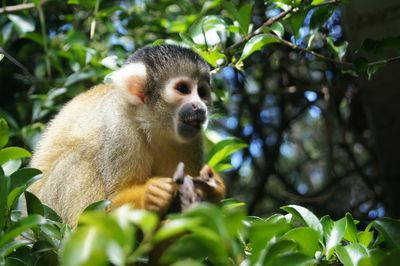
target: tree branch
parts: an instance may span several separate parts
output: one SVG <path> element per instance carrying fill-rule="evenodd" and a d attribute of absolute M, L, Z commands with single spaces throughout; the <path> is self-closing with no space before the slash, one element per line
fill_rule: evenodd
<path fill-rule="evenodd" d="M 282 19 L 287 15 L 289 14 L 293 14 L 298 12 L 303 9 L 296 7 L 294 7 L 290 6 L 286 11 L 284 11 L 277 15 L 265 21 L 264 23 L 251 33 L 239 41 L 233 44 L 224 50 L 227 52 L 241 45 L 253 37 L 257 35 L 262 33 L 262 29 L 265 27 L 269 27 L 270 26 L 274 23 Z M 316 5 L 311 8 L 316 8 L 328 5 L 332 5 L 339 4 L 341 0 L 333 0 L 317 5 Z"/>

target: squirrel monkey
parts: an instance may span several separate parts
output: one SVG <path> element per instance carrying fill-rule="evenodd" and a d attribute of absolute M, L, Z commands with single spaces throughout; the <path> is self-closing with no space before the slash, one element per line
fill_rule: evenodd
<path fill-rule="evenodd" d="M 44 177 L 29 189 L 44 202 L 58 212 L 65 222 L 74 225 L 78 217 L 88 204 L 106 198 L 112 201 L 110 210 L 125 203 L 131 203 L 135 206 L 163 214 L 169 207 L 178 189 L 175 181 L 171 178 L 178 163 L 183 161 L 187 173 L 192 176 L 198 176 L 202 167 L 203 147 L 201 129 L 206 126 L 211 102 L 209 66 L 199 55 L 189 49 L 173 45 L 164 45 L 143 48 L 131 55 L 122 67 L 111 74 L 109 84 L 101 84 L 79 95 L 66 104 L 50 123 L 33 154 L 31 166 L 43 171 Z M 220 177 L 213 172 L 218 184 L 209 195 L 214 195 L 207 200 L 218 201 L 224 196 L 225 186 Z"/>

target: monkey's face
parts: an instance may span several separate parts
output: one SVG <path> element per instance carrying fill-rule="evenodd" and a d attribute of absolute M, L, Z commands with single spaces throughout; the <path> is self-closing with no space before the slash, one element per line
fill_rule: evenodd
<path fill-rule="evenodd" d="M 173 115 L 173 121 L 174 133 L 180 141 L 186 142 L 196 137 L 207 124 L 208 118 L 208 110 L 207 106 L 210 102 L 210 85 L 207 79 L 183 77 L 176 77 L 167 81 L 166 88 L 162 97 L 174 110 L 172 111 Z"/>

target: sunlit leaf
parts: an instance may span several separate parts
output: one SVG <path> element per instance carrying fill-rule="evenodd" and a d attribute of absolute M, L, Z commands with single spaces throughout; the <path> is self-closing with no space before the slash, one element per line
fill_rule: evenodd
<path fill-rule="evenodd" d="M 248 41 L 247 41 L 240 58 L 239 61 L 243 61 L 245 59 L 253 53 L 261 49 L 268 44 L 274 43 L 278 41 L 277 37 L 271 34 L 260 34 L 253 37 Z"/>
<path fill-rule="evenodd" d="M 93 227 L 86 227 L 76 231 L 68 238 L 67 238 L 61 251 L 61 259 L 62 265 L 68 266 L 87 265 L 109 265 L 106 255 L 104 246 L 108 240 L 105 236 L 101 234 Z"/>
<path fill-rule="evenodd" d="M 352 242 L 357 242 L 357 229 L 355 223 L 351 214 L 350 213 L 346 213 L 345 217 L 346 223 L 346 228 L 344 237 L 347 241 Z"/>
<path fill-rule="evenodd" d="M 323 228 L 321 223 L 319 220 L 312 212 L 305 208 L 301 206 L 295 205 L 288 205 L 280 208 L 284 210 L 291 214 L 303 223 L 303 224 L 312 228 L 317 232 L 318 232 L 320 238 L 322 239 L 323 235 Z"/>
<path fill-rule="evenodd" d="M 22 148 L 16 147 L 8 147 L 1 150 L 0 151 L 0 165 L 1 165 L 10 160 L 11 160 L 22 158 L 27 158 L 31 157 L 31 153 L 26 150 Z"/>
<path fill-rule="evenodd" d="M 101 200 L 96 202 L 95 202 L 86 207 L 83 212 L 93 211 L 104 210 L 111 204 L 111 201 L 109 200 Z"/>
<path fill-rule="evenodd" d="M 35 25 L 34 21 L 30 18 L 26 16 L 19 15 L 13 14 L 9 14 L 7 17 L 10 19 L 19 33 L 22 34 L 29 32 L 33 32 L 35 29 Z"/>
<path fill-rule="evenodd" d="M 364 257 L 368 256 L 368 250 L 363 246 L 357 243 L 350 243 L 349 245 L 345 246 L 337 246 L 336 251 L 336 253 L 340 261 L 341 262 L 342 262 L 344 266 L 357 266 L 361 258 Z"/>
<path fill-rule="evenodd" d="M 314 229 L 306 227 L 298 227 L 300 228 L 295 228 L 289 231 L 283 235 L 283 238 L 295 241 L 300 247 L 300 251 L 305 254 L 311 257 L 313 257 L 318 249 L 319 238 L 319 234 Z"/>
<path fill-rule="evenodd" d="M 209 153 L 208 157 L 207 162 L 211 167 L 215 167 L 222 161 L 235 152 L 248 146 L 247 145 L 247 144 L 242 141 L 242 140 L 234 138 L 230 139 L 223 140 L 214 145 L 210 152 Z"/>
<path fill-rule="evenodd" d="M 176 219 L 169 221 L 166 222 L 156 233 L 153 239 L 156 243 L 159 242 L 166 240 L 170 238 L 181 234 L 188 231 L 195 226 L 197 226 L 202 223 L 200 219 L 192 218 L 179 218 L 181 219 Z"/>
<path fill-rule="evenodd" d="M 326 39 L 329 47 L 334 53 L 336 57 L 340 60 L 342 60 L 346 53 L 348 45 L 348 42 L 344 41 L 341 45 L 336 45 L 331 37 L 328 36 Z"/>
<path fill-rule="evenodd" d="M 346 221 L 345 219 L 341 219 L 337 221 L 333 222 L 329 216 L 326 216 L 321 219 L 321 224 L 323 225 L 325 244 L 325 254 L 329 259 L 332 254 L 333 254 L 334 250 L 334 249 L 342 240 L 344 236 L 346 227 Z"/>
<path fill-rule="evenodd" d="M 364 231 L 358 233 L 357 238 L 359 243 L 365 246 L 366 247 L 368 247 L 372 241 L 374 236 L 374 233 L 370 231 L 371 226 L 372 228 L 372 223 L 370 223 L 366 228 Z"/>
<path fill-rule="evenodd" d="M 2 167 L 5 175 L 10 175 L 14 173 L 16 171 L 21 167 L 22 163 L 21 159 L 14 159 L 16 160 L 11 160 L 3 164 Z"/>
<path fill-rule="evenodd" d="M 270 26 L 270 29 L 280 38 L 282 38 L 285 32 L 284 26 L 280 22 L 276 22 L 274 23 Z"/>
<path fill-rule="evenodd" d="M 220 53 L 217 49 L 211 49 L 213 50 L 204 51 L 200 51 L 202 50 L 197 51 L 211 66 L 216 67 L 221 64 L 219 63 L 221 62 L 226 62 L 226 58 L 224 54 Z"/>

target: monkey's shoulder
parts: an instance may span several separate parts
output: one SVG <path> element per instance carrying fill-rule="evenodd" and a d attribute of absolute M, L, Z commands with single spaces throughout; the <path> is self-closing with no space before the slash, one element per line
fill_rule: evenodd
<path fill-rule="evenodd" d="M 113 90 L 113 87 L 111 85 L 107 84 L 99 84 L 80 94 L 73 99 L 74 101 L 81 102 L 86 102 L 84 101 L 92 102 L 102 98 L 103 97 L 108 93 Z"/>

